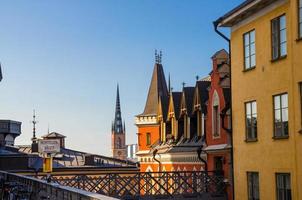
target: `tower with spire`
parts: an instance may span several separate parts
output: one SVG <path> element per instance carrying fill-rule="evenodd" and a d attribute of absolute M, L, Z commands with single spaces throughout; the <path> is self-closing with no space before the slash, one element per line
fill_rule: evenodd
<path fill-rule="evenodd" d="M 120 159 L 125 160 L 127 155 L 126 147 L 125 142 L 125 122 L 122 121 L 121 110 L 120 102 L 119 89 L 119 85 L 117 85 L 116 105 L 115 111 L 115 115 L 114 120 L 112 123 L 112 132 L 111 137 L 112 143 L 111 147 L 112 151 L 112 157 Z"/>

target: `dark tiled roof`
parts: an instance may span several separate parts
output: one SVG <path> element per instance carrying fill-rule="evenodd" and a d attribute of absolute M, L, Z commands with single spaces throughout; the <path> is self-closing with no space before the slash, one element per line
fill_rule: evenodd
<path fill-rule="evenodd" d="M 53 163 L 53 167 L 56 168 L 77 167 L 84 167 L 101 166 L 105 167 L 112 166 L 120 165 L 121 166 L 125 165 L 128 162 L 114 158 L 104 156 L 100 155 L 92 155 L 102 160 L 104 161 L 93 165 L 85 165 L 85 157 L 93 154 L 91 154 L 74 150 L 65 148 L 61 148 L 59 153 L 54 156 Z M 31 146 L 25 145 L 21 145 L 19 146 L 18 147 L 19 153 L 26 154 L 31 154 Z"/>
<path fill-rule="evenodd" d="M 197 81 L 196 84 L 197 89 L 198 87 L 198 92 L 201 105 L 202 109 L 203 112 L 206 113 L 206 103 L 209 97 L 208 87 L 211 85 L 211 81 Z"/>
<path fill-rule="evenodd" d="M 183 90 L 185 101 L 186 105 L 185 105 L 187 110 L 187 114 L 190 116 L 192 114 L 193 106 L 194 95 L 195 87 L 184 87 Z"/>
<path fill-rule="evenodd" d="M 144 112 L 138 116 L 151 115 L 157 115 L 158 109 L 159 98 L 161 98 L 163 109 L 164 110 L 166 110 L 168 105 L 168 91 L 163 68 L 161 64 L 155 63 L 152 77 L 146 102 Z"/>
<path fill-rule="evenodd" d="M 182 92 L 172 92 L 172 96 L 173 100 L 174 111 L 176 119 L 178 119 L 180 113 L 181 101 Z"/>

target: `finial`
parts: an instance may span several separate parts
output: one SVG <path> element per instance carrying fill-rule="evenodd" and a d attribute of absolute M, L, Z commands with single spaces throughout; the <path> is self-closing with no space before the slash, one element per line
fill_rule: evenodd
<path fill-rule="evenodd" d="M 162 51 L 160 49 L 159 58 L 159 64 L 161 64 L 162 60 Z"/>
<path fill-rule="evenodd" d="M 47 129 L 48 135 L 50 133 L 49 124 L 48 122 L 48 131 Z"/>
<path fill-rule="evenodd" d="M 36 124 L 39 122 L 36 121 L 36 117 L 35 108 L 33 111 L 33 120 L 31 121 L 33 125 L 33 138 L 31 139 L 35 140 L 36 138 Z"/>
<path fill-rule="evenodd" d="M 199 76 L 197 74 L 195 78 L 196 78 L 196 82 L 197 81 L 199 80 Z"/>
<path fill-rule="evenodd" d="M 155 63 L 158 63 L 158 56 L 157 49 L 155 49 Z"/>

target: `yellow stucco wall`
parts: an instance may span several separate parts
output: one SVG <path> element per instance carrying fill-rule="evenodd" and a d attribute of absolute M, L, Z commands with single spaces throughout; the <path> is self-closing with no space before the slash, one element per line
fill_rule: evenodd
<path fill-rule="evenodd" d="M 232 29 L 231 37 L 232 75 L 232 94 L 233 126 L 234 164 L 235 186 L 235 198 L 239 200 L 247 199 L 247 171 L 259 171 L 260 199 L 276 199 L 276 194 L 275 173 L 280 172 L 287 172 L 291 174 L 292 194 L 293 199 L 302 199 L 302 134 L 298 132 L 301 128 L 301 122 L 300 93 L 298 84 L 302 79 L 302 41 L 296 41 L 297 37 L 297 0 L 289 0 L 285 3 L 274 8 L 263 15 L 258 15 L 240 26 Z M 273 95 L 278 94 L 288 92 L 289 116 L 289 139 L 273 139 Z M 271 20 L 285 13 L 286 15 L 287 41 L 287 58 L 278 61 L 271 62 Z M 245 110 L 244 103 L 252 100 L 257 100 L 257 110 L 258 142 L 245 142 Z M 244 72 L 243 69 L 244 64 L 243 57 L 243 34 L 255 28 L 256 38 L 256 68 L 252 70 Z"/>

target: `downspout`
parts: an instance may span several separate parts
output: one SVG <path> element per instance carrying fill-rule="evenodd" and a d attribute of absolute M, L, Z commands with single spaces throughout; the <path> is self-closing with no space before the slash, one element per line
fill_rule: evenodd
<path fill-rule="evenodd" d="M 159 172 L 161 172 L 161 163 L 157 158 L 156 160 L 156 155 L 158 151 L 156 148 L 153 152 L 153 158 L 157 163 L 158 161 L 159 167 Z"/>
<path fill-rule="evenodd" d="M 202 158 L 201 155 L 204 151 L 201 149 L 203 149 L 203 145 L 201 145 L 197 150 L 197 155 L 199 160 L 204 163 L 205 169 L 206 174 L 208 170 L 208 168 L 207 161 Z"/>
<path fill-rule="evenodd" d="M 219 18 L 219 19 L 213 22 L 214 27 L 214 31 L 220 36 L 228 42 L 229 53 L 229 57 L 230 75 L 230 94 L 231 92 L 230 99 L 230 120 L 231 128 L 229 129 L 229 133 L 231 144 L 231 162 L 232 180 L 232 194 L 233 192 L 232 199 L 234 200 L 235 198 L 234 178 L 234 169 L 233 162 L 234 164 L 233 147 L 233 132 L 232 113 L 232 77 L 231 72 L 232 68 L 231 61 L 231 44 L 230 39 L 221 32 L 218 29 L 218 25 L 222 18 Z"/>

